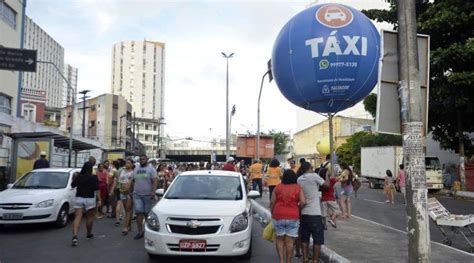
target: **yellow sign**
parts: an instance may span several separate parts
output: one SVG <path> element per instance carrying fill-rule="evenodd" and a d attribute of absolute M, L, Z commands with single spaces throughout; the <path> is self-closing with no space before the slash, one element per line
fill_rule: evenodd
<path fill-rule="evenodd" d="M 106 154 L 108 155 L 107 156 L 106 160 L 108 160 L 112 162 L 113 161 L 119 159 L 124 159 L 125 155 L 125 153 L 123 152 L 110 152 Z"/>
<path fill-rule="evenodd" d="M 17 147 L 16 151 L 17 155 L 16 162 L 16 179 L 17 179 L 33 169 L 34 162 L 40 158 L 40 153 L 45 152 L 47 156 L 51 156 L 50 153 L 51 145 L 51 141 L 21 141 L 17 143 Z"/>

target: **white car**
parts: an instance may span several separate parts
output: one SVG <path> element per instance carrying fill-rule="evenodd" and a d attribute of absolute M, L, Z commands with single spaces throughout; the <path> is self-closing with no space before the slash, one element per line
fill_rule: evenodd
<path fill-rule="evenodd" d="M 249 198 L 255 198 L 259 197 L 258 191 L 251 191 L 247 193 L 243 179 L 240 173 L 235 172 L 210 170 L 212 171 L 195 171 L 185 172 L 176 177 L 164 196 L 163 189 L 157 189 L 157 195 L 164 197 L 153 207 L 146 220 L 145 231 L 145 249 L 151 258 L 161 255 L 174 256 L 240 256 L 250 259 L 252 250 L 251 230 L 253 221 L 251 204 Z"/>
<path fill-rule="evenodd" d="M 337 20 L 346 21 L 347 18 L 346 17 L 345 13 L 339 8 L 328 8 L 326 11 L 325 16 L 325 20 L 329 22 L 333 20 Z"/>
<path fill-rule="evenodd" d="M 66 226 L 70 215 L 74 211 L 73 206 L 73 202 L 76 193 L 76 189 L 71 187 L 72 176 L 75 172 L 79 172 L 79 169 L 63 168 L 48 168 L 34 170 L 26 174 L 20 178 L 13 184 L 9 185 L 8 188 L 0 193 L 0 225 L 13 224 L 43 223 L 52 222 L 58 227 L 62 227 Z"/>

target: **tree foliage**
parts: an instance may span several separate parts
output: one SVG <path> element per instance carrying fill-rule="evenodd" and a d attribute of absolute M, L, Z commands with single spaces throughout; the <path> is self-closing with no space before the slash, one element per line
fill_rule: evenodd
<path fill-rule="evenodd" d="M 289 140 L 289 135 L 283 132 L 278 132 L 274 130 L 272 130 L 268 132 L 272 137 L 273 135 L 274 143 L 274 154 L 277 155 L 284 154 L 288 153 L 287 148 L 287 144 Z"/>
<path fill-rule="evenodd" d="M 364 108 L 365 110 L 371 114 L 374 119 L 376 116 L 377 98 L 377 94 L 373 93 L 371 93 L 363 100 Z"/>
<path fill-rule="evenodd" d="M 435 140 L 439 141 L 443 149 L 459 150 L 459 134 L 462 134 L 466 155 L 472 155 L 474 151 L 472 141 L 468 138 L 467 133 L 474 132 L 474 122 L 469 121 L 474 115 L 474 90 L 472 86 L 474 79 L 474 1 L 456 0 L 438 0 L 432 1 L 416 0 L 417 14 L 417 25 L 419 33 L 430 35 L 430 64 L 429 121 L 428 125 Z M 363 10 L 368 17 L 379 22 L 384 21 L 393 24 L 395 29 L 397 28 L 397 1 L 391 1 L 390 10 Z"/>
<path fill-rule="evenodd" d="M 402 138 L 401 136 L 382 134 L 376 134 L 365 132 L 357 132 L 350 137 L 347 142 L 338 147 L 336 151 L 338 158 L 338 162 L 348 164 L 352 164 L 355 172 L 360 174 L 361 152 L 361 147 L 382 146 L 402 146 Z"/>

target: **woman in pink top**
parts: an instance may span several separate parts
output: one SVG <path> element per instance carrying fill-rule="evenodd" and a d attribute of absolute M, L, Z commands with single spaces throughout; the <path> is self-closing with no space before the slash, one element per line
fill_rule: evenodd
<path fill-rule="evenodd" d="M 99 186 L 100 196 L 102 201 L 101 205 L 97 207 L 97 218 L 101 218 L 105 215 L 103 212 L 103 208 L 105 204 L 105 201 L 108 195 L 107 193 L 108 185 L 108 172 L 104 167 L 104 166 L 101 162 L 98 166 L 98 169 L 96 174 L 98 178 L 99 182 Z"/>
<path fill-rule="evenodd" d="M 399 170 L 397 179 L 399 187 L 404 199 L 404 205 L 406 202 L 406 175 L 404 169 L 404 165 L 402 164 L 399 165 Z"/>

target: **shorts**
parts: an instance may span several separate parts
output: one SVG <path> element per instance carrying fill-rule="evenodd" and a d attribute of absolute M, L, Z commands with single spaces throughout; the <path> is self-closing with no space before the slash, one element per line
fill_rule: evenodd
<path fill-rule="evenodd" d="M 388 194 L 394 194 L 396 190 L 395 191 L 395 187 L 394 184 L 387 184 L 389 185 L 385 185 L 384 190 L 385 193 Z"/>
<path fill-rule="evenodd" d="M 344 187 L 342 193 L 341 191 L 341 195 L 345 196 L 346 197 L 350 197 L 350 196 L 352 193 L 353 192 L 353 188 L 351 187 Z"/>
<path fill-rule="evenodd" d="M 404 186 L 399 188 L 401 189 L 400 190 L 403 195 L 406 196 L 406 187 Z"/>
<path fill-rule="evenodd" d="M 131 198 L 130 194 L 127 194 L 119 193 L 119 200 L 124 201 L 130 199 L 131 199 Z"/>
<path fill-rule="evenodd" d="M 142 213 L 147 214 L 150 212 L 152 204 L 152 196 L 148 195 L 139 195 L 134 193 L 133 196 L 133 198 L 135 213 Z"/>
<path fill-rule="evenodd" d="M 81 209 L 89 210 L 92 209 L 96 207 L 96 199 L 95 197 L 89 198 L 80 197 L 76 197 L 74 201 L 74 208 Z"/>
<path fill-rule="evenodd" d="M 315 245 L 323 245 L 324 243 L 324 226 L 322 221 L 322 217 L 318 215 L 302 215 L 301 218 L 301 242 L 304 243 L 309 243 L 310 237 L 312 237 L 314 246 Z"/>
<path fill-rule="evenodd" d="M 299 220 L 272 220 L 272 223 L 275 230 L 277 236 L 280 237 L 285 235 L 291 237 L 297 238 L 298 236 L 298 232 L 300 223 Z"/>
<path fill-rule="evenodd" d="M 323 217 L 327 217 L 329 215 L 333 215 L 339 213 L 339 207 L 336 201 L 323 201 L 321 204 L 321 209 L 322 215 Z"/>

